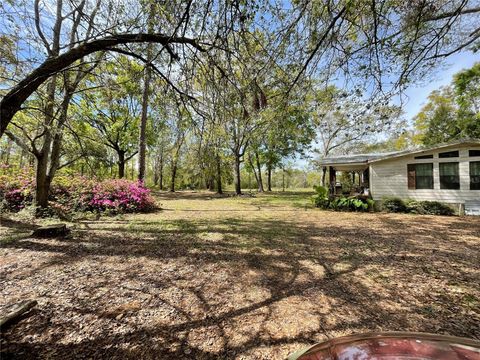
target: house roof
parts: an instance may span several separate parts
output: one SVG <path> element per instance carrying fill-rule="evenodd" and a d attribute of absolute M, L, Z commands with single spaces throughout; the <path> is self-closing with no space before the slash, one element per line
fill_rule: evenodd
<path fill-rule="evenodd" d="M 333 156 L 323 158 L 319 163 L 321 165 L 344 164 L 366 164 L 375 160 L 379 159 L 396 154 L 397 152 L 392 152 L 390 153 L 380 153 L 358 154 Z"/>
<path fill-rule="evenodd" d="M 317 163 L 321 166 L 336 165 L 365 165 L 374 162 L 376 162 L 407 155 L 418 154 L 443 148 L 461 145 L 480 145 L 480 140 L 472 139 L 464 139 L 458 141 L 440 144 L 432 147 L 422 147 L 400 151 L 378 153 L 360 154 L 329 156 L 322 159 Z"/>

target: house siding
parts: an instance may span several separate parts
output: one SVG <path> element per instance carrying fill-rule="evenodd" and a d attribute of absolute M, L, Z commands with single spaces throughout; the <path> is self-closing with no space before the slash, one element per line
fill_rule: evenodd
<path fill-rule="evenodd" d="M 470 190 L 469 161 L 480 161 L 480 156 L 472 157 L 469 156 L 469 150 L 480 150 L 480 145 L 458 146 L 447 147 L 418 154 L 407 155 L 400 157 L 378 161 L 370 164 L 370 188 L 372 196 L 374 200 L 380 200 L 385 197 L 398 197 L 403 199 L 407 199 L 437 201 L 448 203 L 463 203 L 467 200 L 480 200 L 480 190 Z M 433 171 L 434 189 L 408 189 L 407 165 L 416 163 L 433 163 Z M 439 168 L 439 162 L 459 162 L 460 190 L 440 189 Z M 459 157 L 453 158 L 439 158 L 438 154 L 443 152 L 459 150 Z M 433 159 L 414 159 L 415 156 L 433 154 Z"/>

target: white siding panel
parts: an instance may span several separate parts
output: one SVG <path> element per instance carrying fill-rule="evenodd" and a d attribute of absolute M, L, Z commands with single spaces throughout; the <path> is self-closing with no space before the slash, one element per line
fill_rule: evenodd
<path fill-rule="evenodd" d="M 374 200 L 380 200 L 384 197 L 398 197 L 404 199 L 427 200 L 432 201 L 434 200 L 449 203 L 462 203 L 467 200 L 480 200 L 480 190 L 470 190 L 469 161 L 480 161 L 480 157 L 468 157 L 468 150 L 473 149 L 480 150 L 480 145 L 465 147 L 445 148 L 439 151 L 427 152 L 421 155 L 434 154 L 434 159 L 428 159 L 416 160 L 413 155 L 407 155 L 402 157 L 370 163 L 370 189 Z M 407 164 L 418 163 L 433 163 L 434 189 L 427 189 L 409 190 L 407 176 Z M 439 162 L 459 162 L 460 186 L 460 190 L 452 190 L 440 189 L 439 174 Z M 438 158 L 438 152 L 459 150 L 459 158 Z"/>

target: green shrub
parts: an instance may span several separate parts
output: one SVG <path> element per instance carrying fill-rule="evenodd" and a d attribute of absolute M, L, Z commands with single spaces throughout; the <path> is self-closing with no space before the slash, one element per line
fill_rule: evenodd
<path fill-rule="evenodd" d="M 348 208 L 348 198 L 344 197 L 339 197 L 334 199 L 330 202 L 329 207 L 330 209 L 338 211 L 345 210 Z"/>
<path fill-rule="evenodd" d="M 374 211 L 375 205 L 375 201 L 372 199 L 368 198 L 367 197 L 366 202 L 368 206 L 368 210 L 373 211 Z"/>
<path fill-rule="evenodd" d="M 372 208 L 374 203 L 373 200 L 361 197 L 357 197 L 353 196 L 351 197 L 344 197 L 333 199 L 330 203 L 329 207 L 334 210 L 341 211 L 366 211 Z"/>
<path fill-rule="evenodd" d="M 424 214 L 427 212 L 426 211 L 423 205 L 424 202 L 420 201 L 412 200 L 408 200 L 404 203 L 406 207 L 405 212 L 416 214 Z"/>
<path fill-rule="evenodd" d="M 436 201 L 422 201 L 421 204 L 425 212 L 424 211 L 425 214 L 436 215 L 454 215 L 454 210 L 449 206 L 440 202 Z"/>
<path fill-rule="evenodd" d="M 343 197 L 331 199 L 329 196 L 327 188 L 322 186 L 313 186 L 316 193 L 312 198 L 313 201 L 316 207 L 323 209 L 330 209 L 338 211 L 366 211 L 373 208 L 374 204 L 373 200 L 362 197 Z"/>
<path fill-rule="evenodd" d="M 399 198 L 393 197 L 391 198 L 386 198 L 382 200 L 382 208 L 388 212 L 397 213 L 402 213 L 406 212 L 407 209 L 405 204 L 404 201 Z"/>
<path fill-rule="evenodd" d="M 403 203 L 400 199 L 394 199 L 396 206 L 392 205 L 392 199 L 389 199 L 388 206 L 393 207 L 396 209 L 402 209 L 401 205 L 398 205 L 398 200 L 404 205 L 403 211 L 389 211 L 392 212 L 402 212 L 416 214 L 441 215 L 453 215 L 454 211 L 451 207 L 447 205 L 437 201 L 426 201 L 408 200 Z M 386 210 L 385 201 L 384 201 L 383 206 Z"/>
<path fill-rule="evenodd" d="M 326 187 L 318 185 L 313 187 L 316 193 L 312 198 L 313 201 L 315 206 L 323 209 L 327 209 L 329 206 L 330 201 L 329 198 L 328 194 L 328 190 Z"/>

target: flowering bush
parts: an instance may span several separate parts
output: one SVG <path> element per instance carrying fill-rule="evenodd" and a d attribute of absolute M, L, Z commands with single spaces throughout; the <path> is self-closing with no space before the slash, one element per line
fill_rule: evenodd
<path fill-rule="evenodd" d="M 0 165 L 0 202 L 3 204 L 0 206 L 9 211 L 18 212 L 27 206 L 32 203 L 35 185 L 33 173 L 33 169 L 27 168 L 20 171 L 15 170 L 7 165 Z"/>
<path fill-rule="evenodd" d="M 155 206 L 149 190 L 143 183 L 123 179 L 105 180 L 101 181 L 76 175 L 59 175 L 54 180 L 51 186 L 49 200 L 53 208 L 64 213 L 75 211 L 109 212 L 114 214 L 132 212 L 144 212 L 152 210 Z M 16 171 L 4 165 L 0 169 L 0 197 L 1 207 L 9 211 L 17 212 L 32 204 L 35 186 L 33 170 Z"/>
<path fill-rule="evenodd" d="M 79 175 L 62 175 L 55 177 L 54 181 L 51 186 L 49 199 L 56 208 L 65 212 L 69 209 L 77 211 L 87 211 L 91 210 L 90 201 L 93 196 L 93 192 L 96 184 L 102 184 L 98 180 Z"/>
<path fill-rule="evenodd" d="M 153 200 L 150 195 L 150 191 L 140 182 L 134 182 L 121 179 L 116 180 L 106 180 L 94 186 L 93 191 L 90 193 L 93 195 L 89 201 L 90 207 L 94 210 L 101 211 L 110 210 L 116 212 L 143 212 L 151 210 L 153 207 Z"/>

